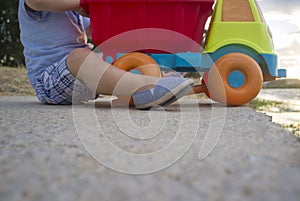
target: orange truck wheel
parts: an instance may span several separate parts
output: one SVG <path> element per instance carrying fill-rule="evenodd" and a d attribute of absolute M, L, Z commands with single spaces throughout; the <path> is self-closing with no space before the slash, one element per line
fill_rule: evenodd
<path fill-rule="evenodd" d="M 145 75 L 158 77 L 162 77 L 162 74 L 160 69 L 157 63 L 149 56 L 145 54 L 137 52 L 131 52 L 133 53 L 128 53 L 116 60 L 113 64 L 115 66 L 126 71 L 136 70 L 140 72 L 141 74 Z"/>
<path fill-rule="evenodd" d="M 208 74 L 208 80 L 204 80 L 207 85 L 209 92 L 210 98 L 217 101 L 225 104 L 230 105 L 236 106 L 245 104 L 255 98 L 262 88 L 263 78 L 262 72 L 260 67 L 255 60 L 247 55 L 240 53 L 232 53 L 225 55 L 218 59 L 215 64 L 210 70 Z M 229 80 L 230 76 L 234 73 L 238 73 L 242 77 L 243 81 L 239 86 L 232 86 Z"/>

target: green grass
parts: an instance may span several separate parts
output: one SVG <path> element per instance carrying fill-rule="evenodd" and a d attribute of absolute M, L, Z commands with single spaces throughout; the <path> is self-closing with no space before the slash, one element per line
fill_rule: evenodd
<path fill-rule="evenodd" d="M 35 95 L 34 91 L 31 86 L 27 77 L 27 70 L 24 68 L 16 68 L 6 67 L 0 66 L 0 96 L 33 96 Z"/>
<path fill-rule="evenodd" d="M 246 106 L 247 106 L 259 112 L 276 112 L 280 113 L 281 112 L 289 112 L 290 110 L 286 105 L 281 102 L 276 101 L 264 100 L 256 98 L 257 99 L 255 99 L 247 104 Z M 287 129 L 289 130 L 298 137 L 300 138 L 300 125 L 299 123 L 297 124 L 281 124 L 282 127 Z"/>
<path fill-rule="evenodd" d="M 298 137 L 300 138 L 300 123 L 296 124 L 283 124 L 281 125 L 282 127 L 287 129 L 293 132 L 293 134 L 294 134 Z"/>
<path fill-rule="evenodd" d="M 264 83 L 263 89 L 264 88 L 300 88 L 300 80 L 298 79 L 278 79 L 270 82 Z"/>
<path fill-rule="evenodd" d="M 256 98 L 247 104 L 247 106 L 257 111 L 274 112 L 283 112 L 288 110 L 285 105 L 281 102 L 276 101 L 264 100 Z"/>

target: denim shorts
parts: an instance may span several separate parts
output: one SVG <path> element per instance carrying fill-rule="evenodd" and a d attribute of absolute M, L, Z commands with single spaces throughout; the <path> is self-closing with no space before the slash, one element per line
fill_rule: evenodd
<path fill-rule="evenodd" d="M 85 102 L 89 100 L 94 100 L 97 96 L 93 91 L 89 89 L 81 82 L 72 75 L 67 66 L 67 55 L 63 59 L 45 68 L 45 70 L 38 79 L 36 84 L 34 88 L 38 99 L 43 103 L 46 104 L 65 105 L 74 103 L 78 104 L 79 103 Z"/>

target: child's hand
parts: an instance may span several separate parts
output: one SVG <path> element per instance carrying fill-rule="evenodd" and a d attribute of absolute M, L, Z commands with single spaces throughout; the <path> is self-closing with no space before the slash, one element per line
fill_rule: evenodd
<path fill-rule="evenodd" d="M 82 33 L 81 35 L 77 37 L 77 42 L 80 43 L 87 43 L 87 37 L 86 33 Z"/>
<path fill-rule="evenodd" d="M 86 10 L 79 6 L 77 9 L 75 9 L 76 12 L 81 15 L 85 17 L 89 17 L 89 14 Z"/>

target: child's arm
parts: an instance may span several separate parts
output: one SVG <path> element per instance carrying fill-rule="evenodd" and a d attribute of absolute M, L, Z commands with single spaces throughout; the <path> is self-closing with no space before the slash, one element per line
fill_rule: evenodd
<path fill-rule="evenodd" d="M 85 30 L 86 30 L 86 34 L 89 39 L 91 39 L 91 30 L 89 25 Z"/>
<path fill-rule="evenodd" d="M 37 11 L 53 11 L 55 12 L 73 10 L 78 10 L 80 7 L 80 0 L 25 0 L 26 4 L 31 8 Z"/>

